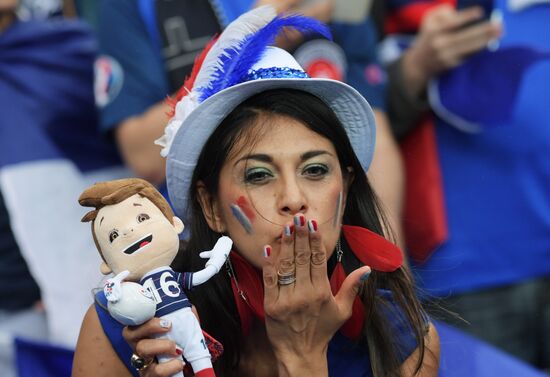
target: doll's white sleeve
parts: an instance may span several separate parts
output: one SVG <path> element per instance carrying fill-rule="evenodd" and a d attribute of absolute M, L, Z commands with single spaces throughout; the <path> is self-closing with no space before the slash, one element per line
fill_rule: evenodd
<path fill-rule="evenodd" d="M 218 240 L 212 250 L 199 253 L 201 258 L 209 258 L 204 269 L 194 273 L 192 277 L 192 286 L 196 286 L 205 282 L 221 270 L 221 268 L 225 263 L 228 257 L 232 247 L 232 240 L 226 236 L 221 236 Z"/>

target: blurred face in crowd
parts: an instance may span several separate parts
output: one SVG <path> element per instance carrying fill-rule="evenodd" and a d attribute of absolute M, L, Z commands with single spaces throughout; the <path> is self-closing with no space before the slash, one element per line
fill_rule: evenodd
<path fill-rule="evenodd" d="M 0 0 L 0 13 L 5 12 L 10 12 L 14 11 L 17 7 L 19 3 L 19 0 Z"/>

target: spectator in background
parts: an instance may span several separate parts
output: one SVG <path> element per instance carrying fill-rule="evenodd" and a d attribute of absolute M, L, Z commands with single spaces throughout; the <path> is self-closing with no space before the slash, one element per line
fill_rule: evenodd
<path fill-rule="evenodd" d="M 0 288 L 0 369 L 4 377 L 12 377 L 16 375 L 14 363 L 14 337 L 19 336 L 41 340 L 47 339 L 48 334 L 45 313 L 40 302 L 40 290 L 29 270 L 26 262 L 22 255 L 11 228 L 9 215 L 0 190 L 0 277 L 1 281 Z M 4 33 L 17 21 L 16 11 L 18 0 L 0 1 L 0 45 L 1 45 Z"/>
<path fill-rule="evenodd" d="M 548 293 L 550 268 L 550 198 L 547 191 L 550 186 L 550 166 L 547 162 L 550 148 L 550 128 L 546 109 L 550 98 L 550 91 L 544 83 L 550 78 L 550 36 L 539 31 L 546 27 L 550 14 L 550 7 L 536 2 L 514 2 L 495 1 L 494 5 L 504 26 L 504 34 L 500 23 L 480 21 L 484 14 L 479 7 L 457 11 L 449 5 L 438 6 L 424 17 L 417 38 L 401 60 L 401 73 L 396 83 L 401 89 L 401 100 L 408 100 L 412 107 L 423 108 L 427 97 L 435 115 L 436 156 L 440 163 L 446 216 L 449 230 L 448 237 L 430 257 L 414 264 L 420 285 L 431 295 L 440 298 L 444 306 L 458 313 L 465 321 L 454 322 L 460 327 L 539 367 L 548 368 L 550 364 L 547 341 L 550 325 Z M 413 132 L 414 123 L 397 116 L 395 133 L 401 136 Z M 485 46 L 500 35 L 500 39 L 489 52 Z"/>
<path fill-rule="evenodd" d="M 136 175 L 158 185 L 164 182 L 164 159 L 159 155 L 160 148 L 152 143 L 162 135 L 167 119 L 167 108 L 164 102 L 168 95 L 176 92 L 187 75 L 197 54 L 213 36 L 221 31 L 222 21 L 209 2 L 203 1 L 147 1 L 125 0 L 118 1 L 102 0 L 99 5 L 99 19 L 98 34 L 100 46 L 102 70 L 107 72 L 111 85 L 100 87 L 101 125 L 102 131 L 110 134 L 116 141 L 124 161 Z"/>
<path fill-rule="evenodd" d="M 99 137 L 97 130 L 97 117 L 93 93 L 93 62 L 97 51 L 95 41 L 88 27 L 77 21 L 41 19 L 18 20 L 14 11 L 19 1 L 0 1 L 2 31 L 0 35 L 0 157 L 0 188 L 4 205 L 0 206 L 2 230 L 0 262 L 2 289 L 11 290 L 1 301 L 2 306 L 16 308 L 24 305 L 34 317 L 30 324 L 11 322 L 8 317 L 1 317 L 0 326 L 21 336 L 38 337 L 59 345 L 74 348 L 82 316 L 92 300 L 91 289 L 99 284 L 101 276 L 96 267 L 99 260 L 92 252 L 94 246 L 87 232 L 78 222 L 83 210 L 74 202 L 80 191 L 97 180 L 120 176 L 126 172 L 119 169 L 120 159 L 114 146 Z M 33 304 L 38 298 L 38 289 L 32 283 L 15 248 L 16 242 L 40 288 L 46 313 L 33 311 Z M 26 318 L 17 314 L 18 319 Z"/>

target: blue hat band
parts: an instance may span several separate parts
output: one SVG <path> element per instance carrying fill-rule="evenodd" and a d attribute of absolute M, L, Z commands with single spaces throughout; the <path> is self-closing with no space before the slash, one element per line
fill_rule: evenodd
<path fill-rule="evenodd" d="M 263 68 L 255 70 L 250 71 L 248 75 L 246 75 L 242 82 L 246 82 L 259 79 L 271 79 L 275 78 L 279 79 L 298 78 L 310 78 L 310 76 L 305 72 L 301 70 L 285 67 L 272 67 L 268 68 Z"/>

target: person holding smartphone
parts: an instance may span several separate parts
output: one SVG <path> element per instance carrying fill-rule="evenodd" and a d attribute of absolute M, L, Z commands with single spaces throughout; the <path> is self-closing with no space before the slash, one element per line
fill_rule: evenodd
<path fill-rule="evenodd" d="M 411 117 L 412 109 L 419 115 L 429 109 L 433 109 L 435 148 L 440 167 L 445 212 L 448 225 L 448 237 L 426 261 L 412 264 L 422 288 L 446 308 L 457 313 L 465 321 L 453 321 L 455 325 L 539 367 L 549 368 L 550 362 L 546 344 L 549 312 L 547 296 L 550 272 L 549 225 L 549 197 L 538 193 L 548 192 L 549 165 L 545 163 L 550 145 L 550 135 L 546 113 L 550 92 L 543 84 L 550 76 L 549 37 L 539 31 L 546 28 L 550 13 L 550 7 L 546 4 L 524 2 L 522 8 L 513 6 L 513 2 L 495 1 L 491 6 L 481 2 L 477 6 L 469 7 L 434 4 L 421 18 L 416 37 L 411 46 L 390 68 L 390 92 L 394 93 L 390 108 L 395 134 L 402 138 L 414 132 L 418 117 Z M 402 26 L 408 20 L 401 19 Z M 464 128 L 469 124 L 477 127 Z"/>

